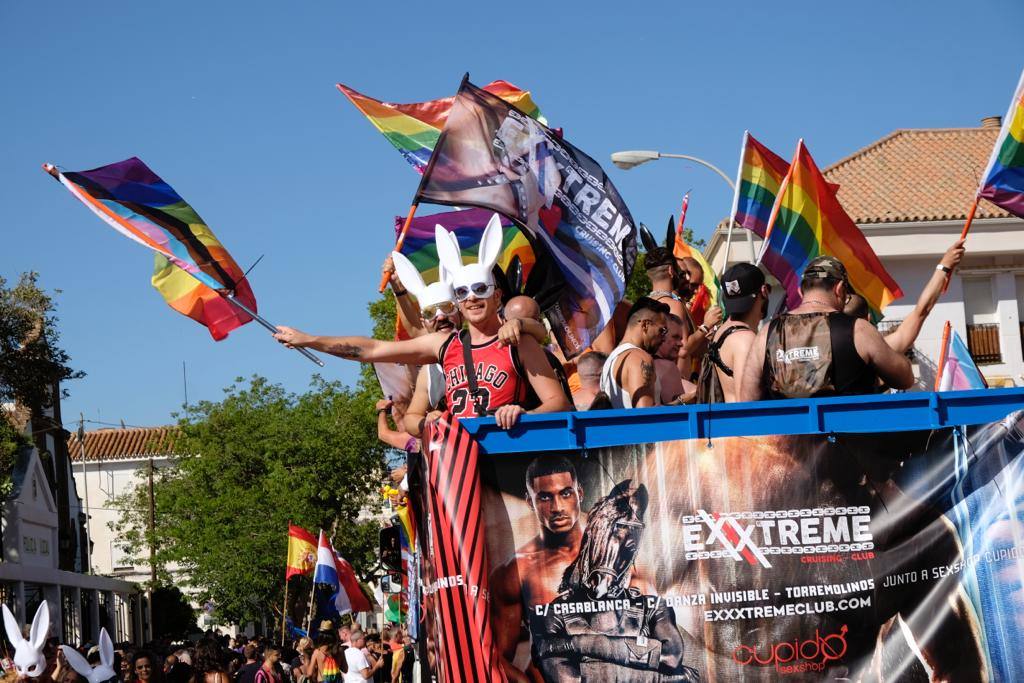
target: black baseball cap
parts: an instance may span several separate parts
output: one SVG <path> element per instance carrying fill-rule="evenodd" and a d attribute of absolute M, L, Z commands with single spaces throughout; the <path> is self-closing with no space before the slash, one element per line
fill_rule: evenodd
<path fill-rule="evenodd" d="M 766 281 L 765 275 L 758 267 L 752 264 L 743 262 L 735 264 L 726 270 L 722 276 L 722 289 L 724 306 L 728 315 L 741 314 L 748 312 L 752 307 L 757 295 Z"/>

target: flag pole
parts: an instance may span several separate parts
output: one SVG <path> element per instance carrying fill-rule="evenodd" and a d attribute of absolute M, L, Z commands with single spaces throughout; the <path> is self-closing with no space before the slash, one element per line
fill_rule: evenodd
<path fill-rule="evenodd" d="M 286 623 L 288 608 L 288 593 L 289 583 L 288 579 L 289 557 L 289 553 L 286 551 L 286 571 L 284 597 L 284 602 L 282 612 L 281 643 L 282 648 L 284 648 L 286 636 Z M 288 525 L 289 531 L 288 544 L 291 545 L 291 537 L 290 533 L 291 525 L 291 521 L 289 518 Z"/>
<path fill-rule="evenodd" d="M 404 243 L 405 237 L 418 207 L 420 200 L 420 194 L 433 169 L 437 157 L 436 150 L 441 147 L 446 137 L 446 131 L 442 130 L 427 165 L 421 177 L 411 206 L 405 222 L 397 240 L 394 251 L 400 251 Z M 388 284 L 389 276 L 387 273 L 383 273 L 378 288 L 379 293 L 383 293 Z M 460 84 L 459 93 L 468 81 L 469 76 L 468 71 L 464 76 Z"/>
<path fill-rule="evenodd" d="M 286 621 L 288 616 L 287 612 L 288 608 L 288 594 L 289 582 L 286 576 L 285 582 L 284 601 L 282 614 L 281 643 L 282 647 L 284 647 L 286 640 Z"/>
<path fill-rule="evenodd" d="M 264 327 L 273 333 L 279 332 L 277 327 L 259 315 L 237 299 L 234 294 L 228 293 L 221 296 L 247 314 Z M 297 351 L 319 366 L 324 367 L 324 362 L 305 348 L 297 347 L 292 347 Z"/>
<path fill-rule="evenodd" d="M 725 270 L 728 268 L 731 249 L 731 245 L 733 234 L 733 230 L 735 223 L 734 217 L 730 217 L 730 221 L 725 246 L 725 256 L 722 268 L 719 274 L 719 278 L 723 275 Z"/>
<path fill-rule="evenodd" d="M 743 169 L 743 163 L 749 138 L 749 130 L 745 130 L 743 136 L 737 169 L 736 178 L 733 186 L 734 194 L 730 214 L 730 222 L 727 235 L 725 251 L 725 256 L 722 268 L 719 274 L 720 278 L 728 267 L 731 254 L 731 244 L 735 222 L 735 217 L 738 210 L 738 202 Z M 751 240 L 751 248 L 753 251 L 753 244 Z"/>
<path fill-rule="evenodd" d="M 961 240 L 965 240 L 968 234 L 977 210 L 980 197 L 980 194 L 976 194 L 967 216 L 966 220 L 959 239 Z M 946 293 L 952 278 L 953 271 L 952 270 L 947 274 L 942 293 Z"/>
<path fill-rule="evenodd" d="M 394 251 L 401 252 L 401 247 L 406 241 L 406 234 L 409 230 L 409 226 L 413 222 L 413 218 L 416 214 L 416 210 L 421 204 L 418 202 L 409 207 L 409 214 L 406 218 L 406 222 L 401 227 L 401 232 L 398 233 L 398 241 L 394 243 Z M 385 289 L 387 289 L 388 273 L 381 273 L 381 284 L 376 290 L 383 295 Z"/>
<path fill-rule="evenodd" d="M 948 354 L 949 340 L 951 332 L 951 323 L 947 320 L 945 323 L 941 344 L 939 362 L 935 379 L 934 390 L 939 392 L 942 376 L 947 360 Z"/>

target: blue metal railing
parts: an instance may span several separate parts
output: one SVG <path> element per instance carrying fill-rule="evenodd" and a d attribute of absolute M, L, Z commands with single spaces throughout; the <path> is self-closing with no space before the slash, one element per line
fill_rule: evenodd
<path fill-rule="evenodd" d="M 516 427 L 508 431 L 499 429 L 492 418 L 469 419 L 462 422 L 486 453 L 516 453 L 552 450 L 607 447 L 669 440 L 778 434 L 849 433 L 905 431 L 994 422 L 1014 411 L 1024 409 L 1024 387 L 936 393 L 913 393 L 706 405 L 694 405 L 631 410 L 612 410 L 523 416 Z"/>

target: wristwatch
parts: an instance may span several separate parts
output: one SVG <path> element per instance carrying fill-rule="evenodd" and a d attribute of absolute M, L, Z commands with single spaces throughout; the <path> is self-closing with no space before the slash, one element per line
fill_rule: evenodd
<path fill-rule="evenodd" d="M 952 269 L 948 267 L 947 267 L 941 263 L 940 263 L 936 266 L 935 270 L 944 272 L 948 274 L 952 273 Z"/>

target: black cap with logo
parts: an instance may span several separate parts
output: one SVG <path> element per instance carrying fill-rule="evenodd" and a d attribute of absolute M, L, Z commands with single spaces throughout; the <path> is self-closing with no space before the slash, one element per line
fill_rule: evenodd
<path fill-rule="evenodd" d="M 748 312 L 754 304 L 757 295 L 766 281 L 764 273 L 756 266 L 746 262 L 734 264 L 722 274 L 722 287 L 724 307 L 728 315 L 742 314 Z"/>

